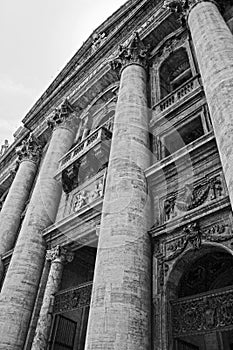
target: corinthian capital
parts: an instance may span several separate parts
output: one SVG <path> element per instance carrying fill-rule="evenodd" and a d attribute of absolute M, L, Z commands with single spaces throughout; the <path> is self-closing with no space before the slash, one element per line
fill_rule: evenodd
<path fill-rule="evenodd" d="M 118 53 L 114 60 L 110 62 L 112 70 L 113 69 L 119 69 L 123 70 L 126 66 L 131 65 L 133 64 L 143 66 L 145 69 L 147 66 L 149 54 L 149 47 L 144 45 L 142 41 L 140 39 L 139 35 L 136 31 L 132 37 L 129 43 L 125 46 L 121 45 L 119 48 Z"/>
<path fill-rule="evenodd" d="M 25 140 L 23 141 L 21 146 L 17 148 L 16 152 L 18 156 L 18 161 L 21 162 L 25 160 L 30 160 L 36 163 L 40 162 L 39 161 L 42 149 L 42 148 L 37 138 L 32 134 L 31 133 L 27 140 Z"/>
<path fill-rule="evenodd" d="M 56 262 L 67 263 L 72 261 L 74 257 L 74 253 L 70 252 L 65 248 L 58 245 L 57 246 L 47 251 L 46 258 L 46 259 L 51 261 L 52 262 Z"/>
<path fill-rule="evenodd" d="M 65 100 L 60 107 L 60 108 L 55 109 L 54 113 L 53 113 L 52 117 L 49 118 L 47 122 L 48 126 L 52 128 L 52 129 L 60 127 L 65 127 L 73 129 L 77 123 L 77 116 L 75 110 L 68 100 L 66 98 Z"/>
<path fill-rule="evenodd" d="M 220 8 L 222 7 L 222 0 L 221 0 L 217 3 L 216 1 L 212 0 L 164 0 L 164 3 L 163 8 L 166 9 L 166 8 L 170 10 L 171 12 L 176 13 L 177 13 L 178 17 L 178 18 L 181 22 L 183 26 L 185 26 L 187 18 L 188 15 L 192 8 L 196 6 L 198 3 L 205 2 L 211 2 L 213 3 Z"/>

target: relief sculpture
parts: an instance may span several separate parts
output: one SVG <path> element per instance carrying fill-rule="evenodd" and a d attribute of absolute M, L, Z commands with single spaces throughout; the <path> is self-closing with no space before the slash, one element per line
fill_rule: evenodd
<path fill-rule="evenodd" d="M 222 182 L 220 176 L 216 177 L 208 180 L 201 184 L 194 186 L 190 184 L 186 184 L 182 190 L 178 193 L 172 194 L 167 198 L 165 200 L 163 206 L 164 217 L 164 221 L 170 220 L 183 214 L 184 212 L 189 211 L 205 203 L 222 197 L 223 195 L 223 189 Z"/>
<path fill-rule="evenodd" d="M 75 194 L 75 197 L 73 207 L 73 211 L 76 212 L 86 205 L 91 203 L 95 200 L 102 197 L 104 193 L 104 182 L 103 178 L 101 178 L 95 183 L 94 188 L 93 190 L 87 190 L 89 189 L 82 190 Z"/>

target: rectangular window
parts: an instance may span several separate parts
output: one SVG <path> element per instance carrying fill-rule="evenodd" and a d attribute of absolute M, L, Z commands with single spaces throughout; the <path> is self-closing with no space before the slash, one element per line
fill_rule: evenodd
<path fill-rule="evenodd" d="M 201 116 L 199 116 L 192 120 L 188 123 L 178 128 L 164 137 L 164 156 L 166 157 L 189 144 L 203 135 L 204 135 L 203 124 L 202 126 Z"/>

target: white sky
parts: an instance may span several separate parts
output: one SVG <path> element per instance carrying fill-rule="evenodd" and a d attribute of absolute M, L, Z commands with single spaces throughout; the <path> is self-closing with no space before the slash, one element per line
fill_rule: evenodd
<path fill-rule="evenodd" d="M 0 21 L 0 146 L 6 138 L 11 143 L 13 139 L 12 135 L 21 124 L 19 123 L 52 81 L 92 32 L 117 9 L 127 1 L 125 0 L 10 0 L 1 2 Z"/>

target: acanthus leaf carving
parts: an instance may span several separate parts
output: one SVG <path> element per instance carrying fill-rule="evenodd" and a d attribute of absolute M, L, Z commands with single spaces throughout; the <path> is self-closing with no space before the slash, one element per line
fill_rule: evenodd
<path fill-rule="evenodd" d="M 145 46 L 143 42 L 141 40 L 139 36 L 138 32 L 134 32 L 134 33 L 131 39 L 128 44 L 124 46 L 120 45 L 117 56 L 115 59 L 110 62 L 111 68 L 114 70 L 124 69 L 127 66 L 133 64 L 134 64 L 140 65 L 147 69 L 148 60 L 149 56 L 149 46 Z"/>
<path fill-rule="evenodd" d="M 70 262 L 72 261 L 74 257 L 74 253 L 73 253 L 69 251 L 65 248 L 59 245 L 57 245 L 57 246 L 47 251 L 46 255 L 46 259 L 52 262 L 58 262 L 65 263 Z"/>
<path fill-rule="evenodd" d="M 68 100 L 69 99 L 65 99 L 63 103 L 61 104 L 60 108 L 56 108 L 53 114 L 47 121 L 48 126 L 52 129 L 60 127 L 66 127 L 71 129 L 75 128 L 77 123 L 78 123 L 79 118 L 78 120 L 77 114 L 74 108 Z"/>
<path fill-rule="evenodd" d="M 182 26 L 186 26 L 188 14 L 189 14 L 193 7 L 202 2 L 207 1 L 205 0 L 164 0 L 163 8 L 166 9 L 170 10 L 172 13 L 176 13 L 177 15 L 177 19 L 181 22 Z M 224 5 L 222 0 L 221 2 L 221 0 L 217 2 L 213 0 L 208 0 L 208 1 L 213 3 L 221 10 L 223 10 Z"/>
<path fill-rule="evenodd" d="M 18 156 L 17 163 L 16 161 L 17 165 L 16 168 L 14 170 L 16 171 L 18 167 L 19 163 L 25 160 L 29 160 L 34 162 L 37 163 L 39 162 L 42 151 L 42 147 L 38 139 L 31 133 L 28 138 L 28 139 L 23 141 L 21 146 L 16 149 L 16 152 Z"/>

